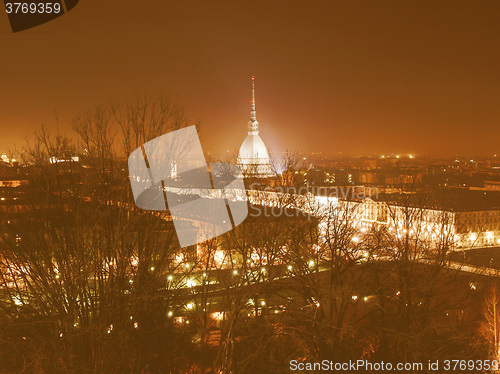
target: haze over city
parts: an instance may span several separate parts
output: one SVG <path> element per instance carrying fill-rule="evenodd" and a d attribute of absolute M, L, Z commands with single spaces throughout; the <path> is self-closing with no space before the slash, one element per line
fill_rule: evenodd
<path fill-rule="evenodd" d="M 87 0 L 66 16 L 22 33 L 12 34 L 6 17 L 0 17 L 2 84 L 0 88 L 0 122 L 2 129 L 0 150 L 6 151 L 43 123 L 56 132 L 55 112 L 59 119 L 59 131 L 69 133 L 71 119 L 85 110 L 114 101 L 126 101 L 138 94 L 148 93 L 153 96 L 163 93 L 182 104 L 193 123 L 200 120 L 205 152 L 236 152 L 245 136 L 249 114 L 250 76 L 256 76 L 257 109 L 261 135 L 272 153 L 294 148 L 299 151 L 357 155 L 398 153 L 490 156 L 499 152 L 500 49 L 500 3 L 496 1 L 471 2 L 467 1 L 419 2 L 320 2 L 308 3 L 295 1 L 209 2 L 135 2 Z"/>
<path fill-rule="evenodd" d="M 0 129 L 0 373 L 79 373 L 276 374 L 296 372 L 423 373 L 500 373 L 500 358 L 500 1 L 282 0 L 229 1 L 5 0 L 0 17 Z"/>

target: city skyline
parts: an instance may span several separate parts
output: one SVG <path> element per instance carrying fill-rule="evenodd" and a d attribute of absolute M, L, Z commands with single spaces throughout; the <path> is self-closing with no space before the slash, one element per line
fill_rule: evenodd
<path fill-rule="evenodd" d="M 59 117 L 59 131 L 69 133 L 71 118 L 96 106 L 118 101 L 126 102 L 143 92 L 155 97 L 162 93 L 179 101 L 193 123 L 200 119 L 202 141 L 212 154 L 224 150 L 234 154 L 245 137 L 249 98 L 248 80 L 254 74 L 259 86 L 258 110 L 261 134 L 270 151 L 276 153 L 289 149 L 310 152 L 359 155 L 399 153 L 491 156 L 498 153 L 499 118 L 500 51 L 500 29 L 495 26 L 500 14 L 500 4 L 493 1 L 478 3 L 460 2 L 435 4 L 365 3 L 359 8 L 351 4 L 282 2 L 237 4 L 227 3 L 201 4 L 156 2 L 150 7 L 113 1 L 105 3 L 86 1 L 66 16 L 22 33 L 12 34 L 5 16 L 0 22 L 0 32 L 4 53 L 0 66 L 4 72 L 0 109 L 0 121 L 3 131 L 0 147 L 5 152 L 44 123 L 55 132 L 57 128 L 55 117 Z"/>
<path fill-rule="evenodd" d="M 337 1 L 163 1 L 31 0 L 20 3 L 5 0 L 6 16 L 0 18 L 1 70 L 0 105 L 0 373 L 71 373 L 274 374 L 298 371 L 333 371 L 437 373 L 500 373 L 500 104 L 500 1 Z"/>

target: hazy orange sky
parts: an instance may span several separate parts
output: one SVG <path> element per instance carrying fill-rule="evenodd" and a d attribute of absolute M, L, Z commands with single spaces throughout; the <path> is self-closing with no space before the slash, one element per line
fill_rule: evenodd
<path fill-rule="evenodd" d="M 115 100 L 125 100 L 145 92 L 155 96 L 163 93 L 178 98 L 192 120 L 201 120 L 205 151 L 237 150 L 245 137 L 250 108 L 250 77 L 255 74 L 257 111 L 262 137 L 271 150 L 295 149 L 307 152 L 362 154 L 412 153 L 421 154 L 500 154 L 500 1 L 305 1 L 180 1 L 82 0 L 71 12 L 49 23 L 15 34 L 11 32 L 6 14 L 0 15 L 0 123 L 1 129 L 0 150 L 6 150 L 44 122 L 55 129 L 54 112 L 58 112 L 61 132 L 68 132 L 70 119 L 86 109 Z"/>

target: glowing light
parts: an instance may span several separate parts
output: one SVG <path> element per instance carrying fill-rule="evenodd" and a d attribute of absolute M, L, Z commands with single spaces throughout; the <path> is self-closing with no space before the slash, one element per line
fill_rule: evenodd
<path fill-rule="evenodd" d="M 289 271 L 292 271 L 293 267 L 290 265 L 288 265 L 287 268 Z"/>
<path fill-rule="evenodd" d="M 179 264 L 183 261 L 184 257 L 183 254 L 179 254 L 175 256 L 175 258 L 174 262 L 178 264 Z"/>
<path fill-rule="evenodd" d="M 314 267 L 315 263 L 315 261 L 314 260 L 310 260 L 308 264 L 310 267 Z"/>
<path fill-rule="evenodd" d="M 174 323 L 176 324 L 180 324 L 184 323 L 185 319 L 185 317 L 180 316 L 178 317 L 174 317 Z"/>
<path fill-rule="evenodd" d="M 14 303 L 19 306 L 19 305 L 23 305 L 23 303 L 22 299 L 18 296 L 14 296 Z"/>
<path fill-rule="evenodd" d="M 215 261 L 217 265 L 221 265 L 223 262 L 225 258 L 225 255 L 223 250 L 218 249 L 218 250 L 215 251 L 214 256 L 214 261 Z"/>
<path fill-rule="evenodd" d="M 171 275 L 170 275 L 167 277 L 168 281 L 172 281 L 173 280 L 173 276 Z"/>
<path fill-rule="evenodd" d="M 132 257 L 131 260 L 131 265 L 135 267 L 138 265 L 138 261 L 139 262 L 137 257 Z"/>
<path fill-rule="evenodd" d="M 192 303 L 188 303 L 186 306 L 187 309 L 190 310 L 194 309 L 195 304 L 191 302 Z"/>
<path fill-rule="evenodd" d="M 233 270 L 233 275 L 237 275 L 238 273 L 238 271 L 237 270 Z"/>
<path fill-rule="evenodd" d="M 224 312 L 216 312 L 212 313 L 212 317 L 215 321 L 216 320 L 220 321 L 224 319 Z"/>
<path fill-rule="evenodd" d="M 172 317 L 173 313 L 174 312 L 170 311 L 168 313 L 168 317 Z"/>
<path fill-rule="evenodd" d="M 358 298 L 358 296 L 354 295 L 352 296 L 352 300 L 356 301 Z"/>
<path fill-rule="evenodd" d="M 266 302 L 265 301 L 261 301 L 261 306 L 265 306 L 266 304 Z"/>

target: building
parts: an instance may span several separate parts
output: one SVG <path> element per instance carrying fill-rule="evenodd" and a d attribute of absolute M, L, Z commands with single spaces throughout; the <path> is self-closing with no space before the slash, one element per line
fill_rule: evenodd
<path fill-rule="evenodd" d="M 241 146 L 239 152 L 237 162 L 245 176 L 250 176 L 264 178 L 273 176 L 268 152 L 266 147 L 259 134 L 258 122 L 256 118 L 255 91 L 254 78 L 252 76 L 252 90 L 251 111 L 250 120 L 248 123 L 248 134 Z"/>
<path fill-rule="evenodd" d="M 358 218 L 361 225 L 367 229 L 373 224 L 384 225 L 390 229 L 402 232 L 409 229 L 411 237 L 417 235 L 421 238 L 434 239 L 443 234 L 443 227 L 448 227 L 453 238 L 453 248 L 458 249 L 463 249 L 493 246 L 500 246 L 500 206 L 490 203 L 489 198 L 485 199 L 483 204 L 476 204 L 472 195 L 469 201 L 463 203 L 431 205 L 427 204 L 403 204 L 399 201 L 377 201 L 367 197 L 361 201 Z M 491 199 L 497 199 L 499 195 L 493 195 Z M 412 217 L 411 222 L 408 221 L 408 217 Z"/>
<path fill-rule="evenodd" d="M 485 181 L 485 190 L 488 191 L 500 191 L 500 181 Z"/>
<path fill-rule="evenodd" d="M 25 173 L 25 170 L 17 165 L 15 166 L 0 160 L 0 212 L 16 212 L 26 208 L 26 187 L 28 183 L 27 177 Z"/>

